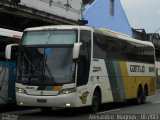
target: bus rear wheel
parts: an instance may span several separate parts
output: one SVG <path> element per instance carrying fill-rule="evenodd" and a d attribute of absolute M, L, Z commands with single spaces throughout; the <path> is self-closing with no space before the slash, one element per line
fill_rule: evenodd
<path fill-rule="evenodd" d="M 98 112 L 100 105 L 100 93 L 97 91 L 95 91 L 93 95 L 92 102 L 92 104 L 90 108 L 91 112 L 94 113 Z"/>
<path fill-rule="evenodd" d="M 146 102 L 147 90 L 145 88 L 143 91 L 141 103 L 144 104 Z"/>
<path fill-rule="evenodd" d="M 139 105 L 145 102 L 146 100 L 146 94 L 145 90 L 143 91 L 144 90 L 140 87 L 138 88 L 137 97 L 135 101 L 137 105 Z"/>

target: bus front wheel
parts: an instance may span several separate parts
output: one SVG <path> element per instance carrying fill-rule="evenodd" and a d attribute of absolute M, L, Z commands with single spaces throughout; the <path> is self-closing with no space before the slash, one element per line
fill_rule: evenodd
<path fill-rule="evenodd" d="M 91 112 L 94 113 L 98 112 L 100 105 L 100 93 L 96 90 L 93 95 L 92 102 L 92 104 L 90 108 Z"/>

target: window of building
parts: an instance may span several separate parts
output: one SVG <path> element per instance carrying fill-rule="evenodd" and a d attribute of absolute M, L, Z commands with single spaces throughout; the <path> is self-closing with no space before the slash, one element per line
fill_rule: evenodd
<path fill-rule="evenodd" d="M 110 0 L 110 15 L 113 16 L 114 16 L 114 0 Z"/>

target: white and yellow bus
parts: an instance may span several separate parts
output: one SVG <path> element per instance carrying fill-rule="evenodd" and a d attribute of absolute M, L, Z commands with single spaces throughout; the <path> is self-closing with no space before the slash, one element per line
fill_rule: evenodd
<path fill-rule="evenodd" d="M 153 95 L 155 92 L 156 83 L 155 62 L 155 58 L 154 47 L 152 43 L 138 40 L 129 37 L 109 30 L 99 28 L 95 29 L 90 27 L 82 26 L 69 26 L 60 25 L 56 26 L 50 26 L 31 28 L 25 29 L 19 50 L 19 56 L 17 69 L 16 88 L 16 96 L 17 104 L 23 106 L 37 106 L 42 108 L 42 110 L 46 110 L 52 107 L 78 107 L 89 106 L 93 112 L 97 112 L 100 104 L 111 102 L 119 102 L 134 99 L 139 104 L 145 102 L 147 96 Z"/>

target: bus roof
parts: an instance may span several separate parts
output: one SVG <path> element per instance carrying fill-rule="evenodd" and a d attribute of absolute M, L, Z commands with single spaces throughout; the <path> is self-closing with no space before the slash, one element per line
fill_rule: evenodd
<path fill-rule="evenodd" d="M 0 36 L 4 36 L 8 37 L 19 38 L 20 39 L 21 38 L 23 33 L 18 31 L 11 30 L 2 28 L 0 28 Z"/>
<path fill-rule="evenodd" d="M 24 30 L 27 31 L 33 31 L 42 30 L 46 30 L 61 29 L 80 29 L 87 30 L 91 30 L 95 32 L 100 32 L 98 33 L 104 34 L 108 36 L 116 38 L 121 39 L 132 42 L 146 45 L 151 46 L 155 47 L 154 46 L 151 42 L 138 40 L 131 37 L 127 35 L 113 31 L 103 28 L 94 28 L 86 26 L 72 25 L 53 25 L 51 26 L 46 26 L 38 27 L 28 28 Z"/>
<path fill-rule="evenodd" d="M 151 42 L 147 41 L 143 41 L 141 40 L 135 39 L 125 34 L 120 33 L 112 31 L 107 29 L 101 28 L 95 28 L 95 32 L 99 32 L 99 33 L 107 35 L 107 36 L 120 39 L 132 42 L 146 45 L 154 47 L 154 46 Z"/>
<path fill-rule="evenodd" d="M 71 25 L 53 25 L 51 26 L 44 26 L 38 27 L 28 28 L 24 30 L 26 31 L 30 31 L 43 30 L 48 30 L 61 29 L 81 29 L 90 30 L 93 28 L 85 26 Z"/>

